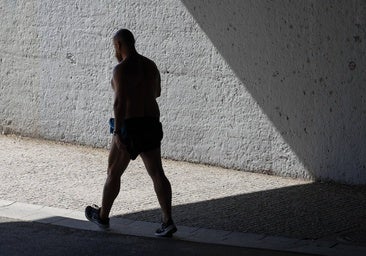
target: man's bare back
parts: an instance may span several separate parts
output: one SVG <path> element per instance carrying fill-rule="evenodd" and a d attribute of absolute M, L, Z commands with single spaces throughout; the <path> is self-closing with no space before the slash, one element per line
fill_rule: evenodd
<path fill-rule="evenodd" d="M 161 87 L 160 82 L 160 74 L 154 62 L 143 56 L 136 53 L 130 56 L 124 60 L 115 67 L 112 82 L 113 88 L 116 94 L 116 99 L 120 99 L 123 106 L 121 106 L 121 113 L 119 113 L 119 118 L 126 119 L 138 117 L 155 117 L 159 118 L 160 113 L 156 98 L 160 96 Z"/>

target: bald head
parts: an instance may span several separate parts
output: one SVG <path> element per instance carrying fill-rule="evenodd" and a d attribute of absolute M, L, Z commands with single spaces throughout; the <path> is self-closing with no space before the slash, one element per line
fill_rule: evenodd
<path fill-rule="evenodd" d="M 130 49 L 134 48 L 135 44 L 135 40 L 133 35 L 132 32 L 127 29 L 119 29 L 121 30 L 117 31 L 113 38 L 114 40 L 115 41 L 120 43 L 124 45 L 128 48 Z"/>
<path fill-rule="evenodd" d="M 132 32 L 126 29 L 121 29 L 114 35 L 113 39 L 115 50 L 115 55 L 118 61 L 120 62 L 128 56 L 132 54 L 137 53 L 135 47 L 135 40 L 133 35 Z"/>

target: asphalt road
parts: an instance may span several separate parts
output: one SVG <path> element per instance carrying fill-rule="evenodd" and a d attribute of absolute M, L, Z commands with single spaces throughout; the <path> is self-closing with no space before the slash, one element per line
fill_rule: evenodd
<path fill-rule="evenodd" d="M 302 254 L 275 251 L 254 249 L 217 245 L 180 241 L 172 239 L 163 239 L 145 238 L 139 237 L 80 230 L 38 223 L 18 221 L 0 217 L 0 255 L 12 256 L 41 255 L 131 255 L 205 255 L 255 255 L 260 256 L 268 255 L 275 256 L 306 255 Z"/>

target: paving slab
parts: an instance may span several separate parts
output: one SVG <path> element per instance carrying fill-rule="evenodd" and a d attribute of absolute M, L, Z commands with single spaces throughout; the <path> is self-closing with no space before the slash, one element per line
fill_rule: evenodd
<path fill-rule="evenodd" d="M 0 207 L 6 207 L 14 203 L 15 203 L 15 201 L 1 200 L 0 198 Z"/>
<path fill-rule="evenodd" d="M 39 212 L 39 210 L 43 208 L 44 206 L 39 205 L 35 205 L 18 202 L 14 203 L 0 208 L 0 212 L 1 216 L 10 218 L 21 219 L 33 214 Z"/>
<path fill-rule="evenodd" d="M 65 216 L 68 217 L 75 210 L 65 209 L 61 209 L 53 207 L 49 207 L 45 206 L 46 207 L 41 208 L 41 211 L 35 211 L 26 216 L 22 218 L 23 220 L 32 221 L 36 221 L 44 223 L 53 223 L 61 220 L 65 218 Z"/>

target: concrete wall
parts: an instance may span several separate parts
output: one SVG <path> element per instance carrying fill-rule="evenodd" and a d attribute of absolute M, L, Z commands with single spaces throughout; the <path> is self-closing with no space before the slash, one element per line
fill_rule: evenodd
<path fill-rule="evenodd" d="M 69 1 L 0 1 L 0 129 L 4 131 L 96 146 L 106 146 L 109 142 L 107 120 L 112 114 L 112 92 L 110 86 L 111 72 L 114 64 L 111 37 L 116 30 L 123 27 L 131 29 L 136 35 L 138 51 L 155 60 L 162 74 L 162 95 L 159 101 L 165 133 L 162 149 L 165 157 L 285 176 L 310 178 L 362 184 L 366 184 L 366 108 L 365 79 L 366 4 L 363 0 L 323 1 L 239 1 L 148 0 L 142 1 Z"/>

